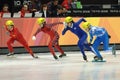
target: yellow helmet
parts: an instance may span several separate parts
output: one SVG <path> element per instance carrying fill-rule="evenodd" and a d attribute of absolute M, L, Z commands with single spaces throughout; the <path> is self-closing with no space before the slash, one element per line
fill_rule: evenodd
<path fill-rule="evenodd" d="M 73 19 L 72 17 L 66 17 L 65 20 L 66 23 L 68 23 L 74 20 Z"/>
<path fill-rule="evenodd" d="M 14 24 L 12 20 L 7 20 L 6 22 L 6 26 L 9 26 L 14 25 Z"/>
<path fill-rule="evenodd" d="M 38 18 L 37 22 L 39 25 L 44 23 L 45 22 L 45 18 Z"/>
<path fill-rule="evenodd" d="M 90 28 L 89 27 L 91 24 L 88 22 L 84 22 L 82 25 L 84 29 Z"/>

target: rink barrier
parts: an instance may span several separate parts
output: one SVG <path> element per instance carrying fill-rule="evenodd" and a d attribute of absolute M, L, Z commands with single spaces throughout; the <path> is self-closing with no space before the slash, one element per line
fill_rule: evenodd
<path fill-rule="evenodd" d="M 50 52 L 47 46 L 30 46 L 30 47 L 33 51 L 35 53 L 46 53 Z M 80 51 L 80 50 L 77 45 L 72 45 L 68 46 L 61 46 L 61 47 L 65 52 L 76 51 Z M 14 47 L 14 52 L 17 54 L 22 54 L 27 53 L 27 52 L 24 47 Z M 0 55 L 4 55 L 8 53 L 8 48 L 7 47 L 3 47 L 1 48 L 0 49 Z M 120 44 L 115 44 L 116 49 L 116 50 L 120 50 Z M 103 45 L 101 45 L 97 48 L 100 50 L 103 50 Z M 110 44 L 110 46 L 113 46 L 114 44 Z M 57 51 L 56 49 L 55 51 Z M 85 50 L 86 50 L 86 49 L 85 48 Z"/>

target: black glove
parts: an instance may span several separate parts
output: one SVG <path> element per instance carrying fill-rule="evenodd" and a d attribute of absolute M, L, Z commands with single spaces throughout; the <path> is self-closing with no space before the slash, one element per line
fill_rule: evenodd
<path fill-rule="evenodd" d="M 111 37 L 108 33 L 108 37 L 110 40 Z"/>
<path fill-rule="evenodd" d="M 92 46 L 92 44 L 90 43 L 87 44 L 90 46 Z"/>

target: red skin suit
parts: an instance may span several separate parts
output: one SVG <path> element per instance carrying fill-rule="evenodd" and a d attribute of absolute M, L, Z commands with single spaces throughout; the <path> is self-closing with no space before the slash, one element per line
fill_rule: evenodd
<path fill-rule="evenodd" d="M 35 36 L 41 31 L 42 31 L 50 36 L 50 41 L 48 45 L 49 49 L 53 56 L 55 55 L 55 53 L 53 47 L 54 47 L 62 54 L 64 54 L 64 51 L 60 48 L 58 40 L 59 40 L 59 36 L 57 32 L 58 31 L 53 30 L 52 27 L 53 26 L 59 24 L 63 24 L 61 23 L 56 23 L 52 24 L 44 24 L 43 27 L 38 29 L 34 35 Z"/>
<path fill-rule="evenodd" d="M 17 28 L 13 27 L 13 30 L 11 31 L 7 29 L 7 26 L 6 29 L 10 34 L 10 38 L 7 42 L 7 45 L 10 53 L 14 52 L 13 49 L 12 45 L 10 45 L 14 43 L 14 41 L 17 41 L 22 44 L 25 48 L 30 54 L 30 55 L 34 56 L 33 51 L 29 48 L 28 44 L 22 35 L 18 30 Z"/>

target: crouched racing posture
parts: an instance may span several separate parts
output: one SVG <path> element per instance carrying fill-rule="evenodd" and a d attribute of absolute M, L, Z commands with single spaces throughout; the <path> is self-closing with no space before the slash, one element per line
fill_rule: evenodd
<path fill-rule="evenodd" d="M 32 39 L 35 40 L 36 40 L 36 35 L 41 31 L 49 35 L 50 37 L 50 41 L 48 45 L 48 47 L 54 58 L 54 59 L 58 59 L 58 57 L 57 57 L 53 48 L 53 47 L 57 49 L 61 54 L 59 57 L 61 58 L 65 56 L 66 56 L 66 55 L 62 49 L 59 45 L 59 40 L 58 42 L 59 38 L 59 34 L 57 33 L 58 32 L 51 28 L 54 26 L 58 24 L 63 24 L 61 22 L 59 23 L 47 24 L 45 18 L 38 18 L 37 22 L 39 25 L 40 26 L 33 36 Z"/>
<path fill-rule="evenodd" d="M 23 36 L 14 25 L 14 22 L 11 20 L 7 20 L 5 26 L 5 27 L 8 32 L 10 37 L 8 41 L 7 40 L 7 45 L 9 50 L 9 54 L 7 54 L 7 56 L 11 56 L 14 55 L 14 51 L 12 45 L 14 42 L 15 41 L 17 41 L 22 44 L 25 48 L 30 54 L 33 58 L 38 58 L 38 56 L 35 56 L 33 52 L 29 47 L 27 42 L 26 41 Z"/>
<path fill-rule="evenodd" d="M 102 62 L 103 58 L 99 51 L 98 50 L 98 45 L 99 47 L 100 43 L 103 43 L 103 47 L 105 51 L 112 50 L 113 54 L 115 54 L 115 50 L 114 49 L 116 48 L 112 47 L 109 47 L 109 37 L 110 37 L 108 33 L 105 29 L 105 28 L 93 26 L 88 22 L 84 22 L 86 23 L 83 23 L 83 27 L 88 33 L 89 31 L 90 37 L 90 44 L 92 41 L 94 36 L 96 36 L 96 38 L 93 44 L 92 45 L 92 46 L 96 52 L 96 55 L 98 55 L 93 58 L 97 61 L 101 60 Z"/>

